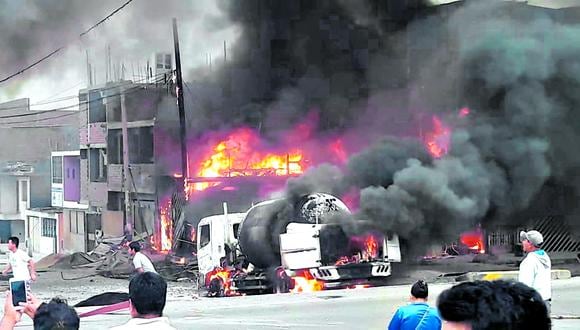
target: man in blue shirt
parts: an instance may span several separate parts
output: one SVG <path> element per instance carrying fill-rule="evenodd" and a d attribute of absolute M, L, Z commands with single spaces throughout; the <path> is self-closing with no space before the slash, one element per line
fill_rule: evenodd
<path fill-rule="evenodd" d="M 441 320 L 436 309 L 427 305 L 428 291 L 428 287 L 426 282 L 419 280 L 413 284 L 411 291 L 410 304 L 399 308 L 394 315 L 389 324 L 388 330 L 437 330 L 441 329 Z"/>

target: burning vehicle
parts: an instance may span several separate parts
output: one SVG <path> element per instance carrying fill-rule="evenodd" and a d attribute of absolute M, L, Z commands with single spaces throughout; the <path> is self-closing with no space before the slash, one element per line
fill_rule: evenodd
<path fill-rule="evenodd" d="M 228 213 L 226 203 L 223 214 L 206 217 L 199 222 L 197 230 L 197 254 L 200 276 L 198 287 L 210 296 L 225 296 L 251 294 L 315 291 L 326 289 L 351 287 L 379 283 L 391 275 L 391 262 L 401 262 L 398 238 L 395 234 L 387 238 L 381 233 L 371 230 L 363 231 L 361 235 L 348 235 L 344 224 L 332 220 L 350 214 L 348 207 L 336 197 L 325 193 L 317 193 L 304 196 L 294 205 L 286 198 L 265 201 L 253 206 L 245 213 Z"/>

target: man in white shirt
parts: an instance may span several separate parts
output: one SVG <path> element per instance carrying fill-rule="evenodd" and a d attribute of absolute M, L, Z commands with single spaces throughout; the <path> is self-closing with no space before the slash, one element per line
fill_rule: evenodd
<path fill-rule="evenodd" d="M 141 248 L 140 244 L 137 242 L 133 242 L 129 244 L 129 252 L 133 257 L 133 264 L 135 268 L 138 273 L 149 272 L 157 273 L 151 261 L 147 256 L 140 252 Z"/>
<path fill-rule="evenodd" d="M 168 318 L 163 316 L 163 310 L 166 304 L 167 284 L 161 276 L 153 272 L 143 272 L 134 276 L 131 280 L 129 286 L 130 311 L 131 319 L 123 325 L 111 328 L 113 330 L 151 329 L 152 330 L 176 330 L 170 323 Z"/>
<path fill-rule="evenodd" d="M 12 270 L 14 280 L 35 281 L 37 276 L 36 274 L 34 260 L 29 256 L 22 250 L 18 249 L 19 243 L 19 237 L 10 237 L 8 241 L 8 263 L 6 269 L 1 273 L 5 275 Z"/>
<path fill-rule="evenodd" d="M 552 294 L 551 289 L 551 260 L 545 251 L 541 247 L 544 240 L 542 234 L 534 230 L 526 232 L 522 231 L 520 234 L 520 239 L 522 243 L 523 249 L 527 254 L 523 261 L 521 262 L 519 270 L 519 281 L 533 288 L 539 292 L 546 304 L 549 314 L 551 306 L 551 298 Z"/>

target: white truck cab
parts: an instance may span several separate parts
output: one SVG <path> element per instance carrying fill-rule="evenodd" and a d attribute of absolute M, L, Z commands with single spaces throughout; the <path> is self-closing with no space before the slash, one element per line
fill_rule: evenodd
<path fill-rule="evenodd" d="M 237 239 L 238 229 L 240 224 L 246 215 L 246 213 L 233 213 L 229 214 L 225 214 L 215 215 L 203 218 L 199 223 L 197 229 L 197 255 L 198 265 L 200 273 L 204 275 L 216 268 L 220 266 L 221 259 L 226 256 L 227 250 L 237 245 Z"/>

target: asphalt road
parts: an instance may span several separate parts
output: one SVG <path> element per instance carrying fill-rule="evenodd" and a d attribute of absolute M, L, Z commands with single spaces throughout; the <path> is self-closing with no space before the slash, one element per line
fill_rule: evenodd
<path fill-rule="evenodd" d="M 275 329 L 384 329 L 390 318 L 398 306 L 405 304 L 409 293 L 409 285 L 348 290 L 327 291 L 310 293 L 221 298 L 186 298 L 170 299 L 165 310 L 173 325 L 180 329 L 254 329 L 258 330 Z M 570 279 L 554 281 L 553 286 L 554 299 L 553 304 L 553 316 L 574 316 L 580 318 L 580 277 Z M 81 319 L 81 329 L 102 329 L 123 323 L 130 318 L 127 311 L 112 315 L 101 315 Z M 580 319 L 554 319 L 554 329 L 580 329 Z M 445 284 L 431 284 L 430 289 L 433 302 L 439 293 L 451 285 Z M 26 319 L 19 328 L 30 328 L 31 321 Z"/>

